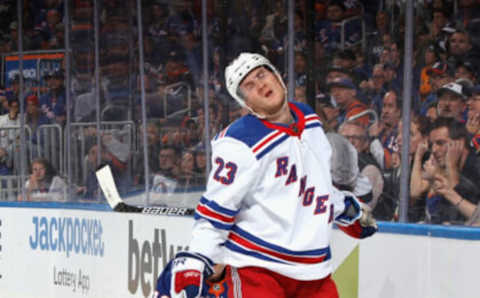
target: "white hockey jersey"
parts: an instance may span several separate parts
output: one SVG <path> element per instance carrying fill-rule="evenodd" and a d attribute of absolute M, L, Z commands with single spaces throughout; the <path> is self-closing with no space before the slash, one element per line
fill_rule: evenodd
<path fill-rule="evenodd" d="M 319 117 L 306 105 L 298 103 L 289 103 L 291 111 L 295 118 L 295 123 L 289 126 L 274 124 L 249 115 L 240 118 L 216 136 L 212 142 L 212 170 L 209 177 L 206 191 L 197 207 L 190 251 L 201 253 L 216 263 L 227 264 L 237 267 L 255 266 L 262 267 L 297 280 L 311 280 L 323 278 L 332 272 L 330 242 L 333 221 L 336 216 L 344 211 L 344 194 L 333 187 L 330 172 L 331 147 L 324 133 Z"/>

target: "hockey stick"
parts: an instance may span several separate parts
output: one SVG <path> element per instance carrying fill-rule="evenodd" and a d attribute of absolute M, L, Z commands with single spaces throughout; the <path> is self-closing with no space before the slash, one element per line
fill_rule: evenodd
<path fill-rule="evenodd" d="M 107 201 L 112 209 L 117 212 L 126 212 L 141 213 L 153 215 L 194 215 L 194 209 L 188 208 L 164 207 L 139 207 L 127 204 L 123 200 L 120 196 L 117 188 L 109 165 L 105 165 L 96 171 L 96 176 L 100 186 L 104 194 Z"/>

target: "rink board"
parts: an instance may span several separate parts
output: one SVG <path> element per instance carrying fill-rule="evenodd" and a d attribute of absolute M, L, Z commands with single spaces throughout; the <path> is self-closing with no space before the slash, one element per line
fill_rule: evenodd
<path fill-rule="evenodd" d="M 104 210 L 61 209 L 66 205 L 47 204 L 42 208 L 19 208 L 0 204 L 0 298 L 35 297 L 151 297 L 156 277 L 166 263 L 177 251 L 185 249 L 188 244 L 193 218 L 185 217 L 115 213 Z M 460 297 L 476 297 L 478 278 L 475 273 L 480 266 L 478 254 L 480 250 L 480 232 L 474 229 L 412 225 L 399 225 L 385 223 L 380 225 L 381 232 L 368 240 L 356 241 L 335 229 L 332 247 L 334 264 L 338 270 L 335 277 L 343 298 L 384 297 L 398 298 L 411 297 L 425 298 Z M 109 209 L 99 205 L 98 209 Z"/>

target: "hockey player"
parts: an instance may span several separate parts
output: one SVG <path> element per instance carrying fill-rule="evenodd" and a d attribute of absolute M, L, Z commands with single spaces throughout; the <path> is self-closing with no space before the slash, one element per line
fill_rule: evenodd
<path fill-rule="evenodd" d="M 195 219 L 189 251 L 178 253 L 160 275 L 157 285 L 156 297 L 197 297 L 209 295 L 206 280 L 219 274 L 214 269 L 214 264 L 226 264 L 225 277 L 227 288 L 227 297 L 323 297 L 338 297 L 336 287 L 330 276 L 332 272 L 330 241 L 334 221 L 351 236 L 364 239 L 377 231 L 375 222 L 352 193 L 340 191 L 333 186 L 330 171 L 331 147 L 324 133 L 319 117 L 306 105 L 287 101 L 285 86 L 278 71 L 266 58 L 258 54 L 242 53 L 225 70 L 227 90 L 238 103 L 249 110 L 249 114 L 235 121 L 212 139 L 212 170 L 207 184 L 207 188 L 196 209 Z"/>

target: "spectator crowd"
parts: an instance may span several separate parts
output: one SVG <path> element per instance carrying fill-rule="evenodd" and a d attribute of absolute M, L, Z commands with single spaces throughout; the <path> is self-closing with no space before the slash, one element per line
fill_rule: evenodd
<path fill-rule="evenodd" d="M 11 128 L 21 124 L 21 118 L 30 130 L 26 134 L 26 152 L 31 170 L 29 177 L 21 182 L 29 192 L 21 200 L 46 199 L 34 191 L 47 193 L 56 188 L 69 195 L 62 196 L 85 201 L 102 199 L 95 177 L 95 168 L 109 163 L 122 195 L 143 189 L 148 182 L 151 191 L 161 197 L 198 190 L 206 185 L 207 141 L 226 128 L 229 123 L 247 112 L 230 99 L 224 87 L 224 68 L 232 58 L 245 51 L 263 53 L 288 79 L 288 20 L 287 1 L 265 1 L 237 0 L 226 6 L 224 1 L 208 1 L 207 13 L 208 67 L 208 90 L 204 90 L 201 0 L 174 1 L 156 0 L 142 1 L 143 45 L 139 47 L 136 0 L 99 0 L 95 6 L 93 0 L 23 0 L 22 31 L 20 35 L 16 1 L 5 0 L 0 5 L 0 52 L 6 56 L 18 51 L 18 37 L 22 37 L 23 51 L 64 51 L 67 22 L 71 52 L 68 70 L 64 58 L 55 66 L 42 71 L 33 79 L 5 73 L 0 93 L 0 168 L 2 176 L 19 175 L 20 130 Z M 399 195 L 401 168 L 401 148 L 405 145 L 402 128 L 409 124 L 409 222 L 477 225 L 480 221 L 480 191 L 476 184 L 480 179 L 480 0 L 449 0 L 415 1 L 415 21 L 412 65 L 404 65 L 405 8 L 401 1 L 345 0 L 298 0 L 294 12 L 294 100 L 312 105 L 321 118 L 326 131 L 342 135 L 357 151 L 359 174 L 371 184 L 372 196 L 365 198 L 377 219 L 395 222 L 399 217 Z M 412 71 L 410 123 L 402 123 L 404 72 L 407 68 Z M 46 139 L 41 132 L 54 125 L 59 133 Z M 53 147 L 66 153 L 58 157 L 48 155 Z M 143 50 L 143 81 L 140 77 L 139 54 Z M 51 139 L 58 140 L 68 137 L 62 145 L 52 145 Z M 70 14 L 66 23 L 65 6 L 68 2 Z M 208 94 L 208 109 L 204 108 L 204 94 Z M 70 75 L 70 87 L 66 85 L 66 70 Z M 24 81 L 22 93 L 20 81 Z"/>

